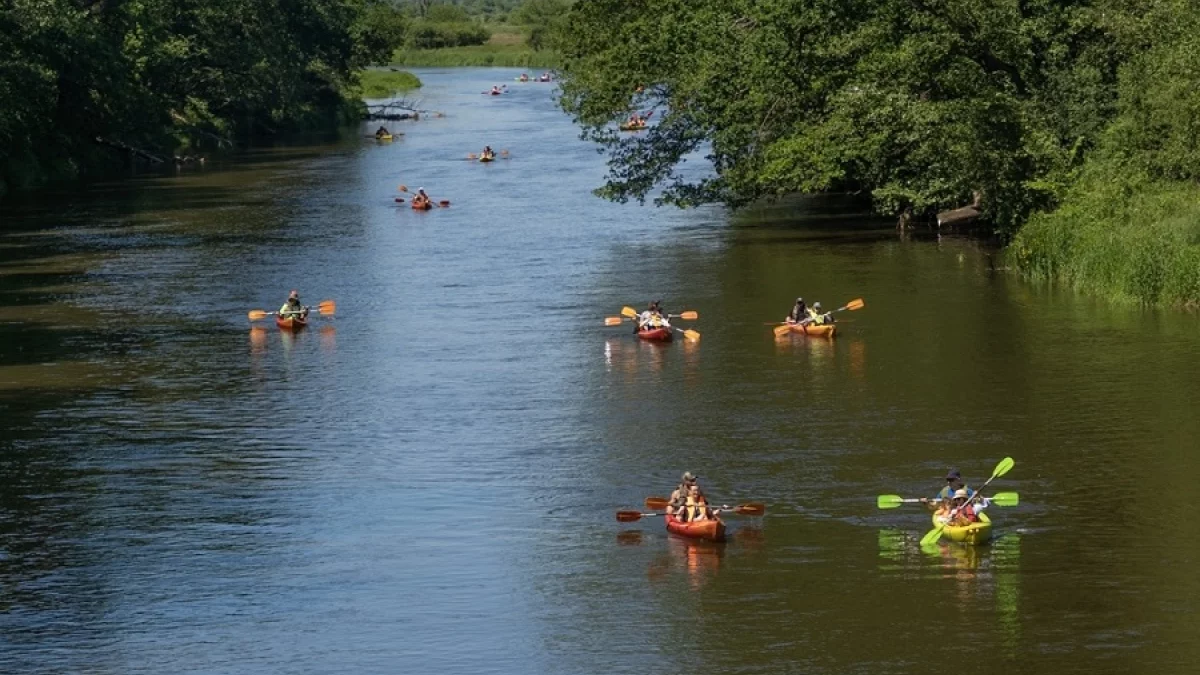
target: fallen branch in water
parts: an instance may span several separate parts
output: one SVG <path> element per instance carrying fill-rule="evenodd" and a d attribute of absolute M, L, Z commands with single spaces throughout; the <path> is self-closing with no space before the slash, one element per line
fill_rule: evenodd
<path fill-rule="evenodd" d="M 166 162 L 165 158 L 143 149 L 132 146 L 122 142 L 97 136 L 95 140 L 96 143 L 120 150 L 131 156 L 140 158 L 155 164 L 160 164 Z"/>

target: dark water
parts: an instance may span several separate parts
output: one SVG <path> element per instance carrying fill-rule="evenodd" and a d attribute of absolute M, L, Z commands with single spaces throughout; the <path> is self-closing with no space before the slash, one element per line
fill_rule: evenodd
<path fill-rule="evenodd" d="M 1200 334 L 1195 316 L 1121 308 L 1020 283 L 968 240 L 908 240 L 842 201 L 809 199 L 735 215 L 608 204 L 592 196 L 605 166 L 554 107 L 548 85 L 516 84 L 508 97 L 477 93 L 515 71 L 422 72 L 424 105 L 450 115 L 402 126 L 403 140 L 255 151 L 224 165 L 23 198 L 0 214 L 0 673 L 919 673 L 951 667 L 985 673 L 1195 672 L 1200 548 L 1191 513 L 1199 470 Z M 929 517 L 916 508 L 877 511 L 877 493 L 930 494 L 951 465 L 979 484 L 1005 455 L 1018 463 L 996 486 L 1021 492 L 1021 507 L 991 510 L 1000 538 L 989 548 L 917 548 Z M 730 518 L 731 542 L 721 547 L 667 537 L 657 519 L 619 526 L 611 514 L 666 492 L 687 468 L 719 502 L 766 501 L 765 519 Z M 644 345 L 601 319 L 654 298 L 701 313 L 699 344 Z M 783 317 L 797 293 L 832 307 L 863 296 L 834 341 L 774 340 L 766 323 Z M 308 301 L 336 298 L 339 314 L 294 337 L 248 326 L 247 309 L 274 309 L 293 287 Z M 391 201 L 400 182 L 452 201 L 452 207 L 418 214 Z M 513 158 L 484 166 L 459 159 L 489 143 Z"/>

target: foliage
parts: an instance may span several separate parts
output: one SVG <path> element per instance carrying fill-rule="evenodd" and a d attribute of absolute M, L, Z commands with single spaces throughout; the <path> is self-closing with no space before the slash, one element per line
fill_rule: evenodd
<path fill-rule="evenodd" d="M 360 79 L 362 94 L 368 98 L 386 98 L 400 92 L 418 88 L 422 86 L 420 79 L 411 73 L 400 71 L 371 69 L 362 72 Z"/>
<path fill-rule="evenodd" d="M 408 47 L 414 49 L 434 49 L 485 44 L 490 37 L 490 32 L 482 25 L 470 22 L 458 23 L 438 23 L 427 21 L 416 21 L 412 26 L 409 33 Z"/>
<path fill-rule="evenodd" d="M 300 0 L 283 4 L 266 0 L 140 0 L 136 2 L 105 2 L 81 0 L 9 0 L 0 11 L 0 182 L 31 184 L 55 175 L 69 175 L 116 156 L 111 149 L 97 145 L 97 138 L 163 152 L 205 138 L 277 133 L 294 127 L 336 124 L 350 112 L 345 93 L 353 87 L 358 69 L 387 57 L 403 37 L 404 19 L 384 0 Z"/>
<path fill-rule="evenodd" d="M 394 65 L 412 67 L 455 67 L 462 66 L 552 68 L 558 65 L 560 59 L 556 53 L 549 51 L 535 51 L 524 45 L 496 44 L 490 42 L 484 45 L 427 50 L 406 49 L 397 51 L 394 55 L 392 61 Z"/>
<path fill-rule="evenodd" d="M 585 127 L 590 136 L 610 146 L 612 172 L 604 193 L 617 199 L 640 198 L 662 185 L 662 200 L 685 205 L 717 200 L 736 205 L 764 196 L 832 190 L 865 191 L 881 211 L 926 213 L 965 202 L 981 192 L 986 213 L 1005 231 L 1012 231 L 1034 210 L 1054 203 L 1112 110 L 1120 46 L 1105 33 L 1092 2 L 946 0 L 934 4 L 894 0 L 698 0 L 658 4 L 653 12 L 619 0 L 597 0 L 573 5 L 563 37 L 565 72 L 563 104 Z M 615 136 L 606 126 L 641 107 L 658 110 L 656 127 L 637 137 Z M 715 172 L 698 178 L 677 173 L 680 162 L 695 150 L 707 153 Z"/>
<path fill-rule="evenodd" d="M 553 48 L 557 43 L 558 37 L 566 28 L 566 18 L 572 4 L 571 0 L 525 0 L 510 17 L 513 22 L 526 26 L 529 30 L 528 44 L 535 50 Z"/>

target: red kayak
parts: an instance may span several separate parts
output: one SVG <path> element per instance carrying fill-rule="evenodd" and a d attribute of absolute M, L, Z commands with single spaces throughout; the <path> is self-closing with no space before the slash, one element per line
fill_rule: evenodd
<path fill-rule="evenodd" d="M 303 329 L 308 325 L 307 317 L 294 317 L 284 318 L 276 315 L 276 322 L 278 327 L 283 330 L 296 331 Z"/>
<path fill-rule="evenodd" d="M 718 518 L 700 521 L 686 522 L 679 521 L 671 515 L 666 515 L 665 520 L 668 531 L 681 536 L 697 539 L 718 542 L 725 542 L 725 524 Z"/>
<path fill-rule="evenodd" d="M 419 204 L 413 201 L 411 208 L 415 210 L 429 210 L 433 208 L 432 202 L 426 202 Z"/>
<path fill-rule="evenodd" d="M 664 327 L 659 328 L 639 329 L 637 333 L 638 337 L 644 340 L 653 341 L 671 341 L 673 338 L 673 334 L 670 328 Z"/>

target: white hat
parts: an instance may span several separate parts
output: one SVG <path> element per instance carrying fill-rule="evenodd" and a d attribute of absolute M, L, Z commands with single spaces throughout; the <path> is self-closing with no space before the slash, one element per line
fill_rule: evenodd
<path fill-rule="evenodd" d="M 958 489 L 954 494 L 954 499 L 961 498 L 967 498 L 968 494 L 966 489 Z"/>

